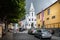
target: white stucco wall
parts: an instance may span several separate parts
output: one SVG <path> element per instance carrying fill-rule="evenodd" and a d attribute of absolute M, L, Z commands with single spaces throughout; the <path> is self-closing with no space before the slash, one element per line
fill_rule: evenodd
<path fill-rule="evenodd" d="M 31 24 L 33 23 L 33 27 L 36 28 L 36 19 L 35 10 L 32 3 L 31 2 L 31 6 L 29 12 L 26 16 L 27 26 L 28 29 L 32 28 Z M 32 21 L 32 19 L 33 19 L 33 20 Z M 30 21 L 29 22 L 29 20 L 30 20 Z"/>

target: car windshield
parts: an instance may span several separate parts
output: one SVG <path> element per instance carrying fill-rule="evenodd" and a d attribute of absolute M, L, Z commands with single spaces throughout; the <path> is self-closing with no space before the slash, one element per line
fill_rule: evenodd
<path fill-rule="evenodd" d="M 48 32 L 48 30 L 44 29 L 40 30 L 43 32 Z"/>

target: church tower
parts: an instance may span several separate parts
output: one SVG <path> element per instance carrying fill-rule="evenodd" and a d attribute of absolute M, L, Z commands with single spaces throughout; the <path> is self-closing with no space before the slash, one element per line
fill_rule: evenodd
<path fill-rule="evenodd" d="M 36 28 L 36 19 L 35 10 L 32 2 L 31 4 L 28 15 L 27 16 L 27 25 L 28 23 L 27 27 L 28 29 L 32 28 Z"/>

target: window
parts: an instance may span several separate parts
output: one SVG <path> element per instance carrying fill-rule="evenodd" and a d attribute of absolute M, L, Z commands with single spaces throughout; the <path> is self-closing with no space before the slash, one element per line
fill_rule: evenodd
<path fill-rule="evenodd" d="M 49 20 L 49 18 L 46 19 Z"/>
<path fill-rule="evenodd" d="M 38 28 L 40 25 L 41 24 L 38 24 Z"/>
<path fill-rule="evenodd" d="M 50 13 L 50 8 L 48 8 L 48 16 Z"/>
<path fill-rule="evenodd" d="M 33 12 L 32 15 L 33 17 Z"/>
<path fill-rule="evenodd" d="M 52 19 L 56 18 L 54 17 L 56 16 L 52 16 Z"/>
<path fill-rule="evenodd" d="M 33 22 L 33 17 L 32 20 Z"/>
<path fill-rule="evenodd" d="M 30 19 L 29 20 L 30 22 Z"/>

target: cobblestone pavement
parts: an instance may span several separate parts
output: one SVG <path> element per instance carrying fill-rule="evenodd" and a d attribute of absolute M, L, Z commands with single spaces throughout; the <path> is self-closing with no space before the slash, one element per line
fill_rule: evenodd
<path fill-rule="evenodd" d="M 30 35 L 26 33 L 28 33 L 27 29 L 26 31 L 20 32 L 14 34 L 14 39 L 19 40 L 39 40 L 41 39 L 37 39 L 36 37 L 33 36 L 35 35 Z M 51 40 L 60 40 L 60 37 L 54 36 L 53 35 Z"/>
<path fill-rule="evenodd" d="M 28 31 L 24 32 L 26 31 L 23 32 L 13 33 L 8 32 L 6 36 L 4 36 L 2 40 L 41 40 L 35 37 L 33 36 L 35 35 L 30 35 L 26 32 Z M 52 36 L 52 39 L 50 40 L 60 40 L 60 37 Z M 1 39 L 0 38 L 0 40 L 1 40 Z"/>
<path fill-rule="evenodd" d="M 30 35 L 26 33 L 15 33 L 13 37 L 14 37 L 14 40 L 41 40 L 35 37 L 33 36 L 35 35 Z M 60 40 L 60 37 L 53 36 L 51 40 Z M 46 40 L 45 38 L 44 40 Z"/>
<path fill-rule="evenodd" d="M 7 32 L 7 34 L 2 37 L 4 38 L 0 39 L 1 40 L 13 40 L 13 33 L 9 32 Z"/>
<path fill-rule="evenodd" d="M 36 38 L 32 35 L 30 35 L 26 33 L 15 33 L 14 36 L 14 40 L 39 40 L 41 39 Z"/>

